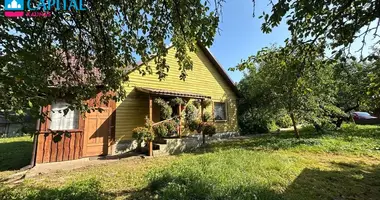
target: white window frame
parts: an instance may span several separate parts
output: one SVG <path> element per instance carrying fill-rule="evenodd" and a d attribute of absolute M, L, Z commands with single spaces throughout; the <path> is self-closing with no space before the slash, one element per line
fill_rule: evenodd
<path fill-rule="evenodd" d="M 214 106 L 213 104 L 214 111 L 213 109 L 214 121 L 217 122 L 227 122 L 228 120 L 228 115 L 227 102 L 224 102 L 217 101 L 213 102 Z M 216 117 L 215 112 L 216 108 L 216 104 L 220 103 L 218 104 L 224 104 L 224 109 L 225 113 L 224 111 L 225 116 L 223 117 L 226 119 L 219 120 L 215 119 Z"/>
<path fill-rule="evenodd" d="M 54 131 L 65 130 L 75 130 L 79 128 L 79 112 L 76 110 L 69 110 L 67 114 L 65 116 L 64 113 L 64 109 L 65 109 L 70 105 L 63 101 L 56 101 L 51 104 L 50 119 L 49 129 Z"/>

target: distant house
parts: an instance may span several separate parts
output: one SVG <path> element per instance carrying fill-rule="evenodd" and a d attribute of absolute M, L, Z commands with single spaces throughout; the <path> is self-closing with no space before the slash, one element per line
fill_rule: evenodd
<path fill-rule="evenodd" d="M 175 55 L 174 47 L 168 47 L 167 63 L 170 67 L 169 75 L 164 81 L 159 81 L 155 72 L 142 76 L 137 69 L 129 73 L 130 81 L 124 84 L 124 88 L 127 93 L 126 98 L 121 102 L 111 102 L 107 105 L 99 105 L 98 100 L 100 96 L 87 101 L 88 105 L 98 105 L 105 111 L 87 113 L 85 119 L 76 111 L 70 111 L 66 116 L 58 112 L 50 112 L 50 120 L 40 124 L 39 134 L 36 146 L 36 163 L 52 162 L 77 159 L 84 157 L 104 155 L 113 155 L 133 149 L 132 130 L 139 126 L 144 126 L 144 119 L 147 115 L 154 122 L 160 121 L 160 114 L 159 107 L 153 103 L 154 99 L 159 97 L 165 99 L 180 97 L 189 101 L 202 101 L 206 99 L 212 100 L 212 104 L 206 111 L 212 114 L 218 133 L 238 133 L 236 106 L 238 95 L 237 89 L 226 73 L 207 48 L 198 43 L 197 51 L 190 53 L 193 64 L 193 70 L 188 72 L 188 76 L 185 82 L 179 79 L 179 67 Z M 43 108 L 43 111 L 53 111 L 62 110 L 68 106 L 65 102 L 57 100 L 50 105 Z M 51 134 L 44 134 L 53 131 L 70 131 L 71 137 L 64 136 L 61 141 L 57 143 L 53 142 Z M 178 127 L 178 134 L 183 136 L 191 133 L 182 127 Z M 180 106 L 172 109 L 177 113 L 185 108 Z"/>

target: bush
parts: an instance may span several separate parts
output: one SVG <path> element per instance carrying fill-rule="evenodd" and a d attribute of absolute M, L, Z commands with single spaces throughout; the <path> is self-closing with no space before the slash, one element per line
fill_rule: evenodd
<path fill-rule="evenodd" d="M 212 116 L 211 115 L 209 112 L 205 112 L 202 117 L 202 121 L 205 122 L 206 122 L 211 119 Z"/>
<path fill-rule="evenodd" d="M 201 126 L 203 130 L 203 134 L 206 135 L 212 136 L 213 135 L 216 133 L 216 127 L 214 123 L 208 122 L 203 122 Z"/>
<path fill-rule="evenodd" d="M 132 137 L 137 140 L 138 143 L 140 144 L 144 141 L 146 136 L 148 133 L 149 132 L 147 128 L 143 127 L 138 127 L 132 130 Z"/>
<path fill-rule="evenodd" d="M 169 120 L 171 121 L 168 121 L 164 123 L 168 131 L 168 134 L 172 134 L 177 131 L 176 124 L 177 126 L 176 122 L 173 121 L 173 120 Z"/>
<path fill-rule="evenodd" d="M 157 137 L 161 138 L 167 136 L 168 132 L 168 129 L 166 125 L 167 124 L 161 123 L 153 127 L 154 132 Z"/>
<path fill-rule="evenodd" d="M 161 118 L 165 120 L 165 119 L 169 119 L 172 115 L 173 111 L 171 106 L 164 100 L 160 98 L 156 98 L 154 101 L 156 104 L 160 106 L 160 114 Z"/>
<path fill-rule="evenodd" d="M 291 126 L 292 126 L 292 121 L 289 115 L 287 114 L 286 114 L 279 116 L 276 120 L 276 125 L 277 125 L 282 128 L 287 128 Z"/>
<path fill-rule="evenodd" d="M 196 120 L 198 117 L 198 110 L 194 105 L 190 104 L 191 105 L 186 106 L 185 113 L 186 114 L 185 117 L 186 121 L 189 122 Z"/>
<path fill-rule="evenodd" d="M 153 141 L 154 139 L 154 133 L 147 128 L 145 127 L 138 127 L 132 130 L 132 137 L 137 140 L 137 141 L 140 146 L 142 142 L 145 141 Z"/>
<path fill-rule="evenodd" d="M 198 130 L 199 126 L 201 122 L 198 120 L 191 120 L 193 121 L 189 121 L 187 124 L 187 126 L 191 132 L 192 131 Z"/>
<path fill-rule="evenodd" d="M 172 106 L 185 105 L 185 101 L 181 98 L 177 97 L 172 99 L 171 98 L 170 103 Z"/>

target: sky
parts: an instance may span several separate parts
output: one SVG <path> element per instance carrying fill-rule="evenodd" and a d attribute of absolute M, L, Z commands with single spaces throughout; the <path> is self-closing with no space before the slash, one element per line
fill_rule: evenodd
<path fill-rule="evenodd" d="M 243 73 L 238 71 L 232 72 L 227 69 L 235 66 L 243 59 L 249 58 L 247 56 L 253 55 L 262 48 L 274 44 L 283 45 L 284 41 L 290 34 L 285 23 L 274 29 L 271 34 L 265 34 L 261 32 L 261 25 L 264 19 L 257 19 L 264 12 L 270 12 L 271 7 L 267 5 L 267 1 L 256 1 L 255 11 L 251 0 L 233 0 L 231 1 L 226 1 L 223 5 L 223 15 L 219 24 L 220 33 L 216 35 L 214 42 L 210 49 L 212 53 L 223 67 L 234 82 L 238 82 L 242 77 Z M 255 17 L 253 17 L 253 12 L 255 12 Z"/>
<path fill-rule="evenodd" d="M 220 32 L 216 36 L 213 44 L 210 48 L 211 52 L 227 72 L 231 79 L 235 82 L 239 82 L 243 75 L 243 73 L 238 71 L 232 72 L 227 69 L 233 67 L 240 63 L 241 60 L 247 58 L 251 55 L 255 55 L 258 51 L 264 47 L 271 46 L 272 44 L 283 45 L 285 40 L 290 34 L 284 20 L 278 27 L 274 28 L 270 34 L 265 34 L 261 32 L 261 25 L 264 19 L 257 19 L 263 12 L 270 13 L 272 7 L 268 5 L 268 1 L 256 1 L 255 11 L 251 0 L 227 0 L 223 5 L 223 14 L 219 26 Z M 360 53 L 354 51 L 360 49 L 362 38 L 357 38 L 352 45 L 352 53 L 359 58 Z M 368 55 L 370 47 L 377 41 L 368 36 L 366 40 L 366 45 L 363 52 L 363 56 Z M 376 25 L 376 22 L 372 22 L 371 26 Z M 253 12 L 255 12 L 255 17 L 253 17 Z M 365 30 L 364 26 L 361 30 Z"/>

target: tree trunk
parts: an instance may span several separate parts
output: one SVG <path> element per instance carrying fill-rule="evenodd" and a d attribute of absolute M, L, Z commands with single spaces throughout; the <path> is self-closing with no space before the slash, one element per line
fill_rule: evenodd
<path fill-rule="evenodd" d="M 297 127 L 297 126 L 294 115 L 292 112 L 290 115 L 293 125 L 294 129 L 295 136 L 298 140 L 300 138 L 299 133 Z"/>
<path fill-rule="evenodd" d="M 205 133 L 204 135 L 203 130 L 202 132 L 203 144 L 207 143 L 205 141 Z"/>
<path fill-rule="evenodd" d="M 343 122 L 344 119 L 343 118 L 339 118 L 336 123 L 336 127 L 339 128 L 341 128 L 341 126 Z"/>

